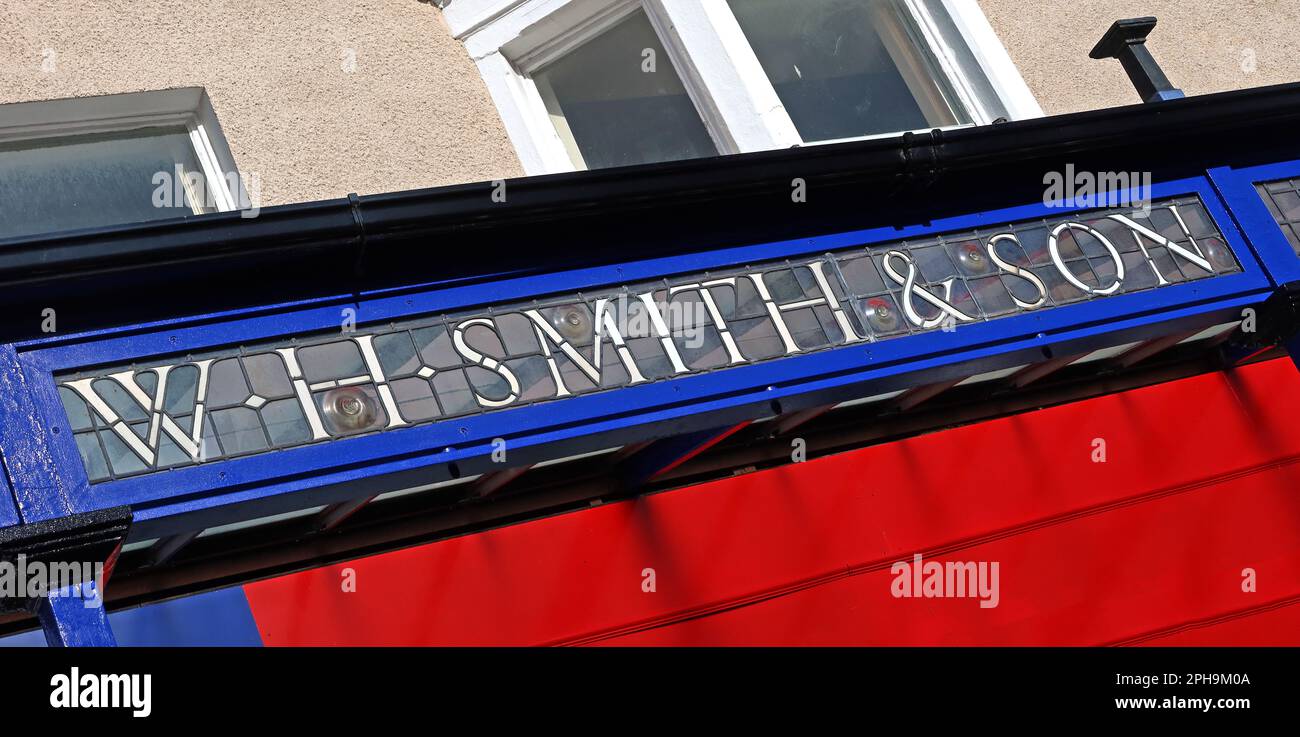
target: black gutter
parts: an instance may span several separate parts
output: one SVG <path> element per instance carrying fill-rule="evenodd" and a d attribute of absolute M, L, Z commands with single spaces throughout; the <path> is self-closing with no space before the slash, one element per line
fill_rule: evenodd
<path fill-rule="evenodd" d="M 1298 147 L 1293 135 L 1300 123 L 1300 84 L 1289 84 L 979 127 L 751 154 L 507 180 L 505 202 L 493 201 L 494 183 L 484 182 L 265 208 L 253 219 L 225 213 L 0 241 L 0 304 L 30 319 L 7 320 L 0 328 L 0 340 L 39 336 L 40 309 L 56 306 L 62 332 L 433 281 L 492 278 L 504 273 L 529 273 L 855 228 L 922 223 L 939 217 L 1041 199 L 1044 173 L 1073 162 L 1079 171 L 1153 171 L 1156 179 L 1202 173 L 1208 166 L 1244 163 Z M 808 201 L 795 204 L 789 196 L 795 177 L 806 181 Z"/>

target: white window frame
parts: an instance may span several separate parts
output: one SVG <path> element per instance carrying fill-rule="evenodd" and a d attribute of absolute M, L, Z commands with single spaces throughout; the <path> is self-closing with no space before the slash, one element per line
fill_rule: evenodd
<path fill-rule="evenodd" d="M 832 140 L 804 143 L 725 0 L 441 0 L 444 17 L 455 38 L 462 40 L 481 73 L 527 175 L 574 171 L 577 167 L 530 75 L 538 67 L 600 33 L 638 8 L 644 9 L 719 151 L 724 154 L 828 143 Z M 976 125 L 1043 116 L 1041 109 L 975 0 L 901 0 L 935 65 L 942 70 L 959 101 Z M 849 141 L 883 136 L 862 136 Z"/>
<path fill-rule="evenodd" d="M 72 136 L 120 132 L 145 128 L 182 126 L 186 129 L 203 174 L 208 196 L 199 204 L 224 212 L 250 207 L 250 201 L 206 91 L 201 86 L 161 90 L 5 104 L 0 105 L 0 145 Z"/>

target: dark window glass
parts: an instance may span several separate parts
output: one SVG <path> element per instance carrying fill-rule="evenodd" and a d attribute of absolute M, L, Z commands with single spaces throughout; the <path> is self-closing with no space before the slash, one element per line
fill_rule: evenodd
<path fill-rule="evenodd" d="M 891 0 L 729 0 L 732 10 L 767 75 L 804 141 L 830 140 L 970 122 L 969 116 L 955 109 L 951 93 L 930 61 L 930 54 L 916 45 L 903 7 Z"/>
<path fill-rule="evenodd" d="M 717 154 L 717 150 L 643 10 L 639 11 L 532 75 L 562 138 L 589 169 L 693 158 Z M 646 71 L 644 50 L 653 51 L 654 71 Z"/>
<path fill-rule="evenodd" d="M 207 184 L 185 128 L 152 128 L 125 132 L 17 142 L 0 147 L 0 238 L 178 217 L 202 211 L 203 195 L 189 196 L 194 187 L 181 186 L 182 200 L 175 200 L 176 168 L 181 169 L 181 180 L 201 181 L 200 190 Z M 157 198 L 163 206 L 156 206 L 155 189 L 167 186 L 169 199 Z"/>

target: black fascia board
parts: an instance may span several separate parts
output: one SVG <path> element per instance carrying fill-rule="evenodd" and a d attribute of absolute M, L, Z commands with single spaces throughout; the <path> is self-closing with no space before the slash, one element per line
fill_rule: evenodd
<path fill-rule="evenodd" d="M 39 337 L 40 310 L 55 307 L 61 333 L 322 297 L 339 297 L 375 290 L 492 279 L 861 228 L 921 224 L 938 218 L 1042 200 L 1044 174 L 1072 163 L 1080 171 L 1151 171 L 1155 179 L 1198 174 L 1212 166 L 1297 157 L 1295 131 L 1300 128 L 1300 84 L 1288 84 L 983 126 L 685 161 L 505 180 L 503 202 L 492 197 L 498 183 L 483 182 L 264 208 L 252 219 L 233 212 L 0 241 L 0 303 L 12 318 L 0 322 L 0 340 Z M 804 180 L 806 202 L 792 201 L 793 180 Z"/>

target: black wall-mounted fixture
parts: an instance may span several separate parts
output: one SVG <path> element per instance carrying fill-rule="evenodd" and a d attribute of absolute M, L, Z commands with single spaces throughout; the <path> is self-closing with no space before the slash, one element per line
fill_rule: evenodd
<path fill-rule="evenodd" d="M 1180 89 L 1173 87 L 1145 45 L 1146 38 L 1156 26 L 1156 17 L 1142 17 L 1115 21 L 1089 54 L 1092 59 L 1117 58 L 1145 103 L 1149 103 L 1181 98 L 1185 96 Z"/>

